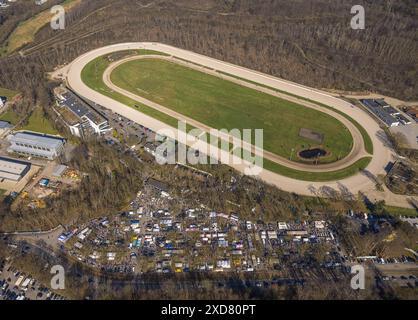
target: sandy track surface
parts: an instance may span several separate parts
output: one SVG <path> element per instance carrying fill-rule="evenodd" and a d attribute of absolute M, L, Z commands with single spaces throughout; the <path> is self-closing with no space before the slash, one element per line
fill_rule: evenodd
<path fill-rule="evenodd" d="M 252 70 L 164 44 L 143 42 L 141 43 L 125 43 L 108 46 L 91 51 L 79 57 L 69 65 L 56 72 L 56 74 L 64 74 L 68 84 L 72 89 L 85 98 L 91 100 L 155 131 L 167 129 L 167 125 L 155 119 L 101 94 L 91 89 L 81 81 L 81 71 L 92 60 L 103 55 L 118 51 L 142 49 L 155 50 L 174 56 L 220 71 L 305 98 L 330 106 L 348 115 L 359 123 L 369 134 L 374 146 L 374 156 L 366 171 L 338 181 L 324 182 L 307 182 L 282 176 L 264 169 L 259 176 L 263 180 L 276 186 L 283 190 L 305 195 L 311 195 L 326 196 L 326 190 L 334 189 L 338 191 L 351 192 L 354 196 L 360 191 L 370 195 L 372 200 L 386 200 L 388 204 L 406 207 L 410 207 L 408 197 L 394 194 L 389 191 L 375 192 L 375 176 L 385 173 L 384 169 L 389 162 L 393 160 L 394 153 L 388 144 L 383 131 L 375 120 L 364 111 L 343 100 L 324 92 L 284 80 Z M 241 172 L 248 168 L 246 164 L 230 165 Z"/>

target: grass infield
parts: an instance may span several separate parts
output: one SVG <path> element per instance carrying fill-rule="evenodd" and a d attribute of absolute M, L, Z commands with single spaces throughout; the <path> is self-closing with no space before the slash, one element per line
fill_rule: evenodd
<path fill-rule="evenodd" d="M 299 136 L 300 129 L 305 128 L 323 134 L 325 138 L 322 147 L 329 151 L 329 155 L 321 159 L 322 163 L 333 162 L 346 156 L 351 151 L 353 142 L 351 134 L 343 124 L 331 116 L 316 110 L 248 88 L 220 78 L 169 61 L 158 59 L 142 59 L 127 62 L 117 67 L 111 74 L 111 80 L 117 86 L 155 102 L 216 129 L 257 129 L 262 128 L 264 132 L 264 149 L 286 158 L 290 157 L 293 152 L 293 161 L 300 161 L 296 155 L 298 151 L 318 146 L 317 142 Z"/>
<path fill-rule="evenodd" d="M 107 87 L 103 82 L 102 77 L 104 72 L 111 62 L 107 58 L 108 54 L 94 60 L 88 63 L 82 71 L 81 77 L 83 82 L 91 88 L 101 93 L 126 105 L 165 123 L 176 128 L 177 126 L 177 120 L 174 118 L 125 96 L 115 92 Z M 324 181 L 339 180 L 355 174 L 364 169 L 371 162 L 371 157 L 366 157 L 358 161 L 354 164 L 344 169 L 336 171 L 324 173 L 305 172 L 287 168 L 276 163 L 264 159 L 264 166 L 267 170 L 289 177 L 306 181 Z M 322 116 L 326 116 L 331 118 L 333 125 L 331 128 L 338 128 L 344 130 L 346 144 L 350 145 L 347 152 L 350 150 L 352 141 L 351 136 L 348 131 L 343 125 L 333 118 L 320 112 L 313 110 Z M 145 50 L 137 50 L 138 55 L 157 54 L 155 51 L 149 52 Z M 236 85 L 230 82 L 214 77 L 218 81 L 222 81 L 222 85 L 226 83 L 229 85 Z M 303 108 L 303 110 L 300 109 L 305 118 L 305 112 L 307 108 L 293 104 L 298 108 Z M 283 100 L 286 105 L 281 108 L 289 108 L 290 102 Z M 144 94 L 134 90 L 133 92 L 138 94 L 147 98 Z M 279 99 L 268 95 L 264 99 Z M 144 60 L 138 60 L 134 62 L 156 60 L 155 59 L 148 59 Z M 199 74 L 198 77 L 206 74 L 191 70 Z M 317 131 L 324 132 L 321 126 Z M 167 107 L 171 106 L 160 102 L 158 102 Z M 361 125 L 362 132 L 368 137 Z M 366 142 L 371 139 L 365 139 L 366 145 L 370 143 Z M 196 99 L 196 94 L 194 94 L 192 99 Z M 298 131 L 298 126 L 293 126 L 297 129 L 292 129 Z M 305 142 L 307 147 L 311 142 Z M 189 87 L 185 92 L 190 93 Z M 292 112 L 293 117 L 298 115 Z M 245 87 L 237 85 L 240 89 Z M 203 84 L 199 82 L 199 87 Z M 172 67 L 176 67 L 175 63 Z M 202 109 L 203 114 L 205 108 Z M 356 125 L 354 120 L 350 118 Z M 188 130 L 192 128 L 188 126 Z M 274 105 L 269 107 L 274 108 Z M 315 129 L 310 126 L 310 129 Z M 141 88 L 141 90 L 147 90 Z M 212 109 L 210 112 L 214 112 Z M 184 67 L 182 68 L 189 69 Z"/>

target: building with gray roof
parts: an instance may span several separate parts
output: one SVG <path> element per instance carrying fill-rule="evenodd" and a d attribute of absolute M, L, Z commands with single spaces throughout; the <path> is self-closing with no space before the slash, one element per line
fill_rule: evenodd
<path fill-rule="evenodd" d="M 13 181 L 20 181 L 29 171 L 31 167 L 30 163 L 20 161 L 13 159 L 8 158 L 0 157 L 0 179 L 5 179 Z"/>
<path fill-rule="evenodd" d="M 0 120 L 0 134 L 1 134 L 10 129 L 13 127 L 9 122 L 4 121 Z"/>
<path fill-rule="evenodd" d="M 382 99 L 378 100 L 370 99 L 361 99 L 360 102 L 365 106 L 375 115 L 383 122 L 389 127 L 394 127 L 399 125 L 399 120 L 392 116 L 400 113 L 395 109 L 387 104 Z"/>
<path fill-rule="evenodd" d="M 8 152 L 21 154 L 22 155 L 52 160 L 61 155 L 64 150 L 65 143 L 65 139 L 59 137 L 46 135 L 44 134 L 33 132 L 28 132 L 18 132 L 14 134 L 9 135 L 7 139 L 11 144 L 9 148 L 8 147 Z"/>

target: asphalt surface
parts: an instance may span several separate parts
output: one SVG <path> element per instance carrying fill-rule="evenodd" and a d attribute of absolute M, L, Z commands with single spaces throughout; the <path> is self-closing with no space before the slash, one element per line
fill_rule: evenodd
<path fill-rule="evenodd" d="M 368 174 L 360 173 L 340 181 L 324 182 L 308 182 L 285 177 L 263 169 L 259 175 L 261 179 L 278 187 L 283 190 L 305 195 L 313 195 L 315 190 L 319 190 L 324 187 L 332 188 L 336 190 L 348 190 L 355 195 L 360 191 L 371 195 L 373 200 L 384 200 L 391 205 L 406 207 L 410 207 L 408 197 L 394 194 L 387 190 L 380 192 L 375 192 L 375 181 L 372 177 L 385 173 L 385 168 L 389 162 L 393 160 L 394 153 L 385 140 L 383 130 L 379 128 L 379 124 L 364 111 L 343 100 L 324 92 L 241 67 L 188 51 L 162 44 L 141 42 L 143 43 L 125 43 L 108 46 L 91 51 L 77 58 L 69 65 L 55 72 L 55 75 L 66 79 L 69 86 L 80 95 L 118 113 L 155 131 L 166 130 L 168 126 L 162 122 L 155 119 L 101 94 L 85 85 L 81 79 L 81 72 L 88 62 L 100 56 L 118 51 L 142 49 L 156 50 L 171 55 L 220 71 L 286 92 L 309 99 L 316 102 L 325 104 L 345 113 L 358 122 L 368 133 L 373 142 L 374 150 L 374 156 L 367 169 Z M 248 165 L 244 163 L 239 165 L 233 164 L 229 165 L 244 173 L 248 173 Z"/>

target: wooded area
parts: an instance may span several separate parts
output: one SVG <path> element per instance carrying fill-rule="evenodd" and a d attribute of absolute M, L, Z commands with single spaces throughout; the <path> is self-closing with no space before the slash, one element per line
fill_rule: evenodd
<path fill-rule="evenodd" d="M 341 89 L 350 91 L 369 90 L 405 99 L 418 99 L 417 69 L 418 65 L 418 44 L 416 32 L 418 24 L 416 2 L 412 0 L 404 1 L 381 0 L 362 2 L 366 9 L 366 30 L 352 30 L 350 26 L 352 1 L 338 0 L 331 1 L 323 0 L 299 1 L 271 0 L 254 1 L 246 0 L 189 0 L 173 1 L 161 0 L 148 3 L 130 0 L 103 0 L 99 1 L 85 1 L 67 15 L 67 28 L 63 31 L 54 31 L 47 25 L 38 33 L 36 42 L 23 49 L 24 58 L 16 54 L 0 60 L 0 86 L 16 89 L 36 97 L 41 94 L 45 72 L 60 64 L 67 63 L 84 52 L 108 44 L 127 41 L 158 41 L 204 54 L 265 72 L 283 78 L 319 88 Z M 37 10 L 26 11 L 20 6 L 14 6 L 12 13 L 2 13 L 0 32 L 3 44 L 19 19 L 25 19 Z"/>

